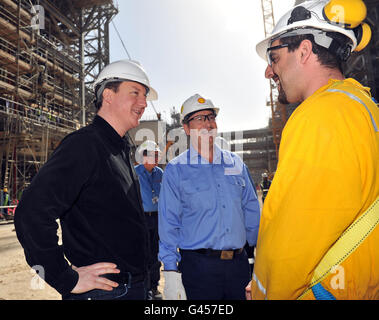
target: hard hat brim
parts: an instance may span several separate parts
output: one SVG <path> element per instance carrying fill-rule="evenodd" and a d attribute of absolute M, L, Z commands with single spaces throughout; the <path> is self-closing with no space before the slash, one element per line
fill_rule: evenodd
<path fill-rule="evenodd" d="M 269 47 L 271 40 L 274 37 L 270 36 L 259 42 L 256 46 L 256 51 L 259 56 L 268 63 L 266 54 L 267 50 Z"/>
<path fill-rule="evenodd" d="M 103 89 L 106 82 L 115 81 L 130 81 L 134 82 L 139 83 L 149 89 L 146 98 L 148 101 L 157 100 L 158 98 L 158 94 L 156 90 L 151 87 L 148 77 L 145 71 L 142 67 L 139 62 L 131 60 L 120 60 L 111 63 L 104 67 L 93 84 L 92 87 L 95 92 L 98 96 L 102 93 L 102 89 Z"/>
<path fill-rule="evenodd" d="M 146 100 L 149 101 L 153 101 L 158 99 L 158 94 L 156 90 L 151 87 L 149 87 L 149 93 L 147 95 Z"/>
<path fill-rule="evenodd" d="M 354 51 L 357 45 L 356 39 L 350 34 L 354 31 L 346 30 L 338 30 L 332 26 L 328 28 L 321 28 L 313 26 L 301 26 L 299 27 L 289 28 L 284 30 L 280 30 L 274 34 L 267 37 L 256 45 L 256 51 L 259 56 L 267 62 L 267 50 L 270 46 L 271 43 L 277 39 L 283 38 L 287 35 L 291 33 L 291 37 L 292 36 L 296 35 L 296 30 L 298 30 L 299 34 L 313 34 L 312 29 L 313 31 L 318 30 L 324 32 L 326 35 L 326 32 L 334 32 L 339 33 L 344 35 L 352 41 L 352 46 L 351 50 Z M 308 32 L 305 31 L 308 30 Z"/>
<path fill-rule="evenodd" d="M 296 35 L 296 30 L 299 30 L 299 34 L 307 34 L 303 31 L 308 29 L 320 30 L 326 33 L 331 32 L 339 33 L 344 35 L 352 41 L 351 51 L 354 51 L 357 45 L 357 40 L 353 30 L 346 29 L 338 25 L 330 23 L 324 20 L 323 21 L 322 10 L 327 1 L 311 1 L 300 4 L 292 8 L 280 18 L 278 22 L 275 26 L 271 34 L 257 44 L 256 47 L 257 54 L 263 59 L 267 61 L 266 53 L 272 41 L 279 38 L 285 37 L 286 34 L 292 32 L 292 35 Z M 290 23 L 288 21 L 296 7 L 304 7 L 311 12 L 311 18 L 297 21 Z"/>

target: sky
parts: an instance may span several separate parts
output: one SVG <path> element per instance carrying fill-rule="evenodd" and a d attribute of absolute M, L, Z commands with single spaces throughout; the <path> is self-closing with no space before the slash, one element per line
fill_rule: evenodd
<path fill-rule="evenodd" d="M 158 91 L 158 100 L 149 103 L 142 118 L 146 120 L 156 119 L 155 110 L 162 115 L 162 120 L 171 121 L 170 113 L 173 107 L 178 111 L 185 100 L 196 93 L 212 101 L 214 105 L 220 108 L 217 120 L 219 132 L 239 131 L 267 127 L 272 108 L 266 105 L 269 98 L 269 80 L 264 78 L 266 62 L 259 57 L 255 50 L 256 44 L 264 38 L 264 30 L 261 0 L 115 0 L 119 12 L 110 25 L 110 62 L 127 58 L 129 54 L 133 60 L 139 61 L 147 72 L 151 86 Z M 295 0 L 273 0 L 275 22 L 294 5 Z M 127 54 L 116 31 L 116 27 L 127 50 Z"/>

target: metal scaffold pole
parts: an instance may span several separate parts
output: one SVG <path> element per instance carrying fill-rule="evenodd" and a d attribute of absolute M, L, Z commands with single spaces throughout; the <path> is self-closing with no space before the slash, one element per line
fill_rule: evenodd
<path fill-rule="evenodd" d="M 7 186 L 11 198 L 15 199 L 28 184 L 65 135 L 89 123 L 95 113 L 91 106 L 94 97 L 89 89 L 93 80 L 105 63 L 109 63 L 109 23 L 118 11 L 111 0 L 41 0 L 37 1 L 23 0 L 0 0 L 0 180 L 0 190 Z"/>

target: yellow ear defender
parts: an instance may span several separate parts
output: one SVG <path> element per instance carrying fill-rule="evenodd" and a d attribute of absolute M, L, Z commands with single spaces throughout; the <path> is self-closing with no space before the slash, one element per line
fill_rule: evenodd
<path fill-rule="evenodd" d="M 354 50 L 358 52 L 364 49 L 367 46 L 371 39 L 372 33 L 370 26 L 366 23 L 363 23 L 353 30 L 356 36 L 357 40 L 357 46 Z"/>
<path fill-rule="evenodd" d="M 331 0 L 324 8 L 324 17 L 332 23 L 343 24 L 346 29 L 353 29 L 359 26 L 366 17 L 367 11 L 365 4 L 362 0 Z"/>
<path fill-rule="evenodd" d="M 357 40 L 357 45 L 354 51 L 361 51 L 367 46 L 370 41 L 372 33 L 370 26 L 366 23 L 362 23 L 366 17 L 367 13 L 367 9 L 365 3 L 361 0 L 330 0 L 324 8 L 323 11 L 324 18 L 333 24 L 341 24 L 344 28 L 349 30 L 353 30 Z"/>

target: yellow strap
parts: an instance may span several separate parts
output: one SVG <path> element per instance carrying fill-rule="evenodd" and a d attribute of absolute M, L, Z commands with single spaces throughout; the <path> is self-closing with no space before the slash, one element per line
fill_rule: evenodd
<path fill-rule="evenodd" d="M 337 266 L 343 262 L 369 235 L 379 223 L 379 195 L 372 205 L 358 218 L 350 225 L 325 255 L 315 269 L 310 285 L 298 299 L 302 299 L 311 289 L 315 285 L 323 280 L 330 272 L 332 268 Z"/>

